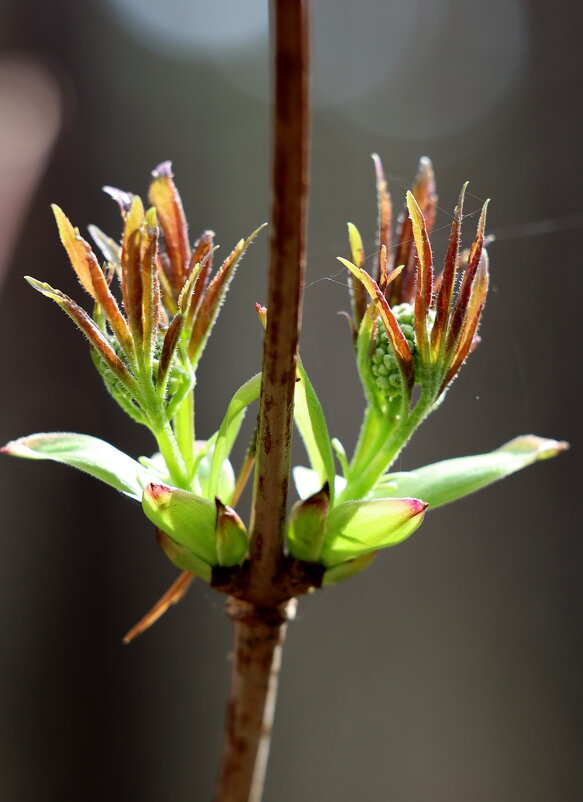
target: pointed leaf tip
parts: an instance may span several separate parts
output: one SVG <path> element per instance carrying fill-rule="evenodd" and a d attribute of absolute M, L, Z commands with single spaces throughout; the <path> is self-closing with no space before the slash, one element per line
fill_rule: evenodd
<path fill-rule="evenodd" d="M 157 165 L 151 172 L 152 177 L 157 178 L 163 177 L 172 178 L 173 176 L 172 167 L 172 163 L 170 160 L 166 160 Z"/>

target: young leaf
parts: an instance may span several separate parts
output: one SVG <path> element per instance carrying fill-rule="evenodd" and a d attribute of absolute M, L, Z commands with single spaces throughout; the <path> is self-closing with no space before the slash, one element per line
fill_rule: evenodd
<path fill-rule="evenodd" d="M 323 587 L 332 585 L 336 583 L 353 577 L 365 570 L 374 560 L 379 552 L 373 551 L 359 557 L 339 564 L 327 569 L 324 574 L 322 582 Z"/>
<path fill-rule="evenodd" d="M 89 294 L 95 298 L 89 263 L 93 261 L 97 266 L 97 261 L 90 246 L 81 236 L 78 228 L 74 227 L 60 208 L 55 203 L 51 207 L 55 217 L 61 241 L 69 257 L 70 262 L 82 285 Z"/>
<path fill-rule="evenodd" d="M 213 499 L 217 496 L 220 476 L 223 463 L 229 456 L 243 420 L 246 411 L 246 407 L 259 397 L 261 385 L 261 373 L 254 376 L 238 389 L 230 401 L 227 411 L 219 429 L 213 451 L 208 486 L 208 498 Z"/>
<path fill-rule="evenodd" d="M 152 479 L 151 473 L 135 460 L 105 441 L 88 435 L 64 432 L 35 434 L 10 442 L 0 450 L 4 453 L 24 458 L 55 461 L 81 470 L 139 501 L 141 500 L 144 486 Z"/>
<path fill-rule="evenodd" d="M 415 471 L 390 474 L 384 477 L 373 492 L 375 496 L 390 497 L 411 494 L 418 496 L 428 502 L 432 509 L 466 496 L 538 461 L 555 456 L 569 448 L 567 443 L 538 437 L 534 435 L 525 435 L 516 438 L 490 453 L 446 460 L 426 466 Z"/>
<path fill-rule="evenodd" d="M 366 501 L 349 501 L 340 504 L 330 511 L 327 529 L 319 561 L 330 567 L 378 549 L 395 545 L 409 537 L 421 524 L 427 504 L 423 501 L 413 498 L 386 498 Z"/>
<path fill-rule="evenodd" d="M 204 349 L 207 340 L 213 327 L 238 264 L 251 243 L 266 224 L 263 224 L 245 240 L 240 240 L 225 261 L 208 286 L 197 312 L 188 348 L 188 354 L 193 366 L 197 364 Z"/>
<path fill-rule="evenodd" d="M 210 583 L 212 572 L 211 566 L 186 547 L 178 543 L 158 528 L 156 536 L 157 543 L 169 560 L 177 567 L 183 571 L 187 571 L 199 577 L 205 581 Z"/>
<path fill-rule="evenodd" d="M 105 260 L 119 267 L 121 260 L 121 245 L 112 238 L 107 235 L 95 225 L 91 224 L 87 227 L 92 238 L 100 250 Z"/>
<path fill-rule="evenodd" d="M 334 458 L 326 421 L 319 399 L 298 355 L 297 366 L 297 381 L 295 386 L 294 407 L 294 418 L 307 451 L 311 466 L 317 472 L 320 479 L 319 487 L 327 483 L 330 488 L 333 502 L 335 467 Z"/>
<path fill-rule="evenodd" d="M 123 362 L 117 355 L 107 337 L 85 311 L 65 294 L 45 283 L 28 276 L 24 277 L 33 288 L 59 305 L 78 327 L 101 356 L 108 366 L 122 383 L 135 397 L 137 393 L 137 386 L 134 379 Z"/>
<path fill-rule="evenodd" d="M 187 268 L 191 255 L 188 237 L 188 228 L 180 196 L 174 183 L 171 162 L 167 161 L 157 166 L 152 173 L 153 179 L 149 191 L 149 200 L 156 209 L 164 237 L 164 245 L 171 265 L 174 290 L 177 298 L 187 275 Z"/>
<path fill-rule="evenodd" d="M 304 500 L 318 491 L 321 487 L 319 474 L 312 469 L 302 466 L 295 466 L 292 470 L 293 477 L 297 493 L 300 499 Z M 348 482 L 342 475 L 336 475 L 334 479 L 335 489 L 335 496 L 339 495 L 343 490 Z"/>

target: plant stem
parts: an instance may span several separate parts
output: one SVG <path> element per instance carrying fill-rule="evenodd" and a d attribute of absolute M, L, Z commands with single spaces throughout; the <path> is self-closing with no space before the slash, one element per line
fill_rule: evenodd
<path fill-rule="evenodd" d="M 378 480 L 390 467 L 415 431 L 431 411 L 435 397 L 431 391 L 423 394 L 415 406 L 408 415 L 404 415 L 400 424 L 390 433 L 385 442 L 378 450 L 375 455 L 358 474 L 354 473 L 344 489 L 337 499 L 337 503 L 363 498 L 374 486 Z"/>
<path fill-rule="evenodd" d="M 278 672 L 288 613 L 294 602 L 280 580 L 285 571 L 284 532 L 289 476 L 295 382 L 304 271 L 308 174 L 308 0 L 272 0 L 271 8 L 275 63 L 275 93 L 272 222 L 272 231 L 268 285 L 268 313 L 264 347 L 256 449 L 256 465 L 251 516 L 248 572 L 243 601 L 230 597 L 226 607 L 234 623 L 235 645 L 230 694 L 227 708 L 223 752 L 214 802 L 261 802 L 275 703 Z"/>
<path fill-rule="evenodd" d="M 194 419 L 194 391 L 190 390 L 187 394 L 176 411 L 174 422 L 174 426 L 177 443 L 188 470 L 192 470 L 194 459 L 194 440 L 195 436 Z"/>
<path fill-rule="evenodd" d="M 272 230 L 268 284 L 268 315 L 264 347 L 253 502 L 251 518 L 250 567 L 251 594 L 260 605 L 269 605 L 273 597 L 273 584 L 282 563 L 284 528 L 289 477 L 297 346 L 299 335 L 301 300 L 304 270 L 308 169 L 308 13 L 306 0 L 272 0 L 272 33 L 275 37 L 275 99 L 272 220 Z"/>
<path fill-rule="evenodd" d="M 279 608 L 261 609 L 242 601 L 230 598 L 226 608 L 233 621 L 235 639 L 231 680 L 226 719 L 222 763 L 213 802 L 260 802 L 262 794 L 270 743 L 282 649 L 286 630 L 286 622 L 293 614 L 293 601 Z"/>

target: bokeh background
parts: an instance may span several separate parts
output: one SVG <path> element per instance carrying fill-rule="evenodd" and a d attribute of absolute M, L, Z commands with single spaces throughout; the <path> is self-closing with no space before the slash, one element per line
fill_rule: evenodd
<path fill-rule="evenodd" d="M 345 321 L 335 313 L 348 307 L 345 275 L 334 258 L 346 253 L 345 221 L 358 223 L 372 252 L 376 211 L 370 152 L 381 153 L 397 207 L 423 153 L 433 158 L 441 200 L 433 246 L 440 257 L 460 185 L 471 178 L 464 241 L 469 242 L 482 200 L 490 196 L 492 288 L 481 332 L 483 340 L 440 409 L 420 431 L 399 464 L 405 469 L 453 455 L 486 451 L 526 431 L 573 441 L 571 452 L 431 515 L 413 539 L 380 557 L 365 575 L 301 602 L 297 622 L 290 627 L 265 802 L 550 802 L 578 802 L 583 796 L 578 767 L 580 740 L 581 377 L 582 75 L 583 10 L 578 4 L 535 0 L 342 0 L 314 0 L 313 127 L 309 246 L 302 353 L 328 414 L 331 431 L 352 449 L 363 407 Z M 58 309 L 31 291 L 21 277 L 27 272 L 83 299 L 57 238 L 48 203 L 57 201 L 82 228 L 91 221 L 113 234 L 119 227 L 117 208 L 99 189 L 105 183 L 145 193 L 151 168 L 171 158 L 194 236 L 210 226 L 225 250 L 269 217 L 270 118 L 267 4 L 261 0 L 0 0 L 0 371 L 1 441 L 37 431 L 74 430 L 102 437 L 134 455 L 152 452 L 150 435 L 122 417 L 93 371 L 85 343 Z M 0 799 L 10 802 L 95 801 L 183 802 L 210 798 L 219 747 L 229 667 L 230 634 L 221 596 L 196 582 L 185 600 L 129 648 L 120 639 L 177 575 L 159 552 L 140 508 L 83 475 L 57 466 L 1 458 L 0 487 L 2 518 L 0 601 Z M 258 368 L 261 343 L 252 303 L 265 300 L 266 234 L 245 258 L 203 360 L 198 383 L 197 427 L 201 437 L 215 430 L 231 393 Z"/>

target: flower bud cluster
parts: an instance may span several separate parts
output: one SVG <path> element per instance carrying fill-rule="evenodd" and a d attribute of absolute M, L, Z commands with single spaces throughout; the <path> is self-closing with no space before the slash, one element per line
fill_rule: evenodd
<path fill-rule="evenodd" d="M 377 332 L 374 344 L 374 348 L 371 359 L 371 370 L 375 379 L 376 386 L 386 399 L 390 401 L 402 394 L 402 380 L 394 350 L 390 342 L 383 321 L 379 318 L 377 322 Z M 416 351 L 414 332 L 414 307 L 408 303 L 403 303 L 393 307 L 393 312 L 407 341 L 413 357 L 415 357 Z"/>
<path fill-rule="evenodd" d="M 377 387 L 388 402 L 402 395 L 402 380 L 394 350 L 388 337 L 385 326 L 381 318 L 377 319 L 377 330 L 371 360 L 371 369 Z M 410 349 L 415 367 L 415 375 L 420 375 L 417 369 L 418 353 L 415 341 L 415 313 L 413 304 L 404 302 L 395 306 L 392 310 Z M 435 319 L 435 310 L 429 310 L 427 322 L 430 332 Z"/>

